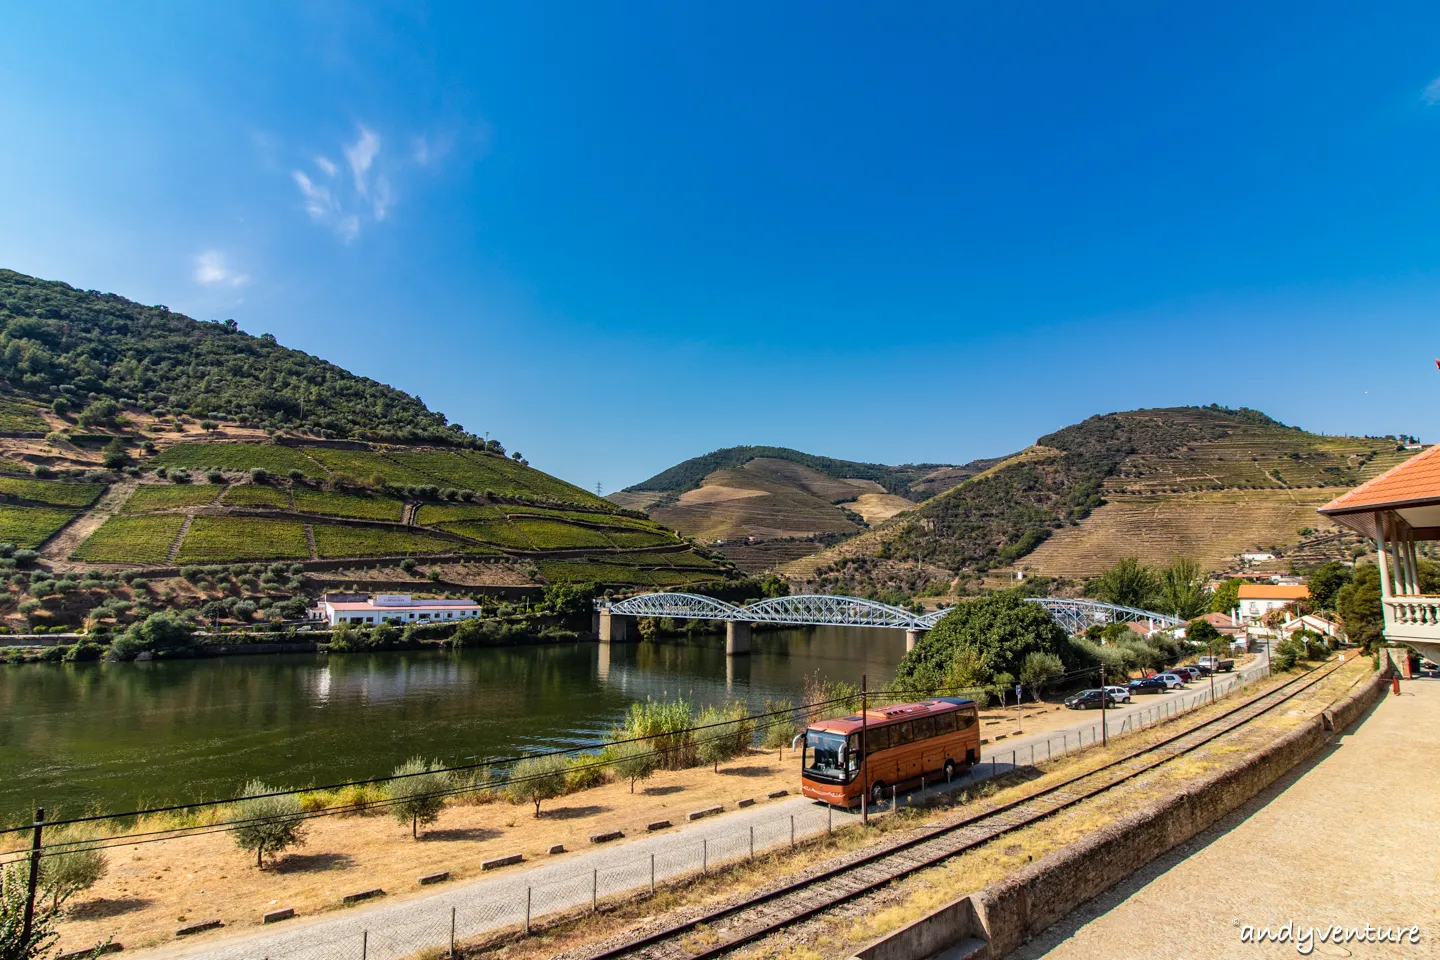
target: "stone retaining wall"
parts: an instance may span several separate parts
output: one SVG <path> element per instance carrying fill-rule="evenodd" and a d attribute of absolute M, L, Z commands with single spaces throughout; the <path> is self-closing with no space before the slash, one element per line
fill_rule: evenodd
<path fill-rule="evenodd" d="M 988 958 L 1001 958 L 1070 913 L 1077 906 L 1107 890 L 1156 857 L 1186 841 L 1243 805 L 1296 765 L 1319 751 L 1332 735 L 1326 731 L 1344 729 L 1379 699 L 1386 681 L 1376 674 L 1363 681 L 1352 693 L 1251 756 L 1242 766 L 1215 772 L 1160 801 L 1112 823 L 1087 838 L 1048 855 L 1001 882 L 945 906 L 864 948 L 855 955 L 862 960 L 921 960 L 971 936 L 989 941 Z"/>

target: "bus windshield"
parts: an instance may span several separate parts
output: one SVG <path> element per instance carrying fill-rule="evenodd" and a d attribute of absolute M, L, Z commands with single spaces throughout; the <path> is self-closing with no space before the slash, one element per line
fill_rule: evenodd
<path fill-rule="evenodd" d="M 813 730 L 807 730 L 805 744 L 806 750 L 805 773 L 827 778 L 843 779 L 845 774 L 846 748 L 846 738 L 841 734 Z"/>

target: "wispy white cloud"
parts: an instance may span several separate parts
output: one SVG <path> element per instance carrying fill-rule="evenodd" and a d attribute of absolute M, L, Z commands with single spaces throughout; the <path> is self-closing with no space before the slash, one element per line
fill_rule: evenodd
<path fill-rule="evenodd" d="M 385 221 L 391 199 L 389 180 L 385 176 L 381 175 L 376 177 L 372 200 L 372 209 L 376 222 Z"/>
<path fill-rule="evenodd" d="M 358 140 L 344 148 L 344 153 L 353 175 L 356 192 L 363 198 L 368 194 L 367 176 L 381 148 L 380 137 L 373 131 L 361 125 Z"/>
<path fill-rule="evenodd" d="M 387 221 L 396 203 L 396 182 L 404 173 L 423 167 L 437 170 L 450 146 L 450 137 L 415 136 L 409 139 L 409 150 L 385 147 L 386 141 L 379 132 L 362 123 L 357 125 L 354 139 L 337 145 L 342 161 L 333 161 L 334 151 L 310 153 L 311 166 L 291 170 L 291 177 L 299 191 L 304 209 L 314 221 L 329 228 L 343 241 L 350 242 L 360 236 L 366 226 Z M 349 182 L 339 176 L 342 166 L 350 172 Z M 402 137 L 397 143 L 406 144 Z"/>
<path fill-rule="evenodd" d="M 1425 89 L 1421 97 L 1427 105 L 1432 105 L 1440 104 L 1440 77 L 1436 77 Z"/>
<path fill-rule="evenodd" d="M 291 173 L 303 197 L 306 210 L 315 221 L 324 222 L 338 211 L 338 205 L 327 187 L 316 184 L 304 171 L 295 170 Z"/>
<path fill-rule="evenodd" d="M 207 286 L 225 286 L 237 288 L 250 282 L 250 276 L 231 267 L 226 256 L 220 250 L 205 250 L 194 257 L 193 277 L 196 283 Z"/>

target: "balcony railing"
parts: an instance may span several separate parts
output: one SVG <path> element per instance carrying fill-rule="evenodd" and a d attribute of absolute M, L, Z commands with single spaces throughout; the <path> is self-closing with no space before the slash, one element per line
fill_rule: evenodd
<path fill-rule="evenodd" d="M 1440 640 L 1440 596 L 1406 595 L 1386 598 L 1383 601 L 1386 636 L 1392 640 L 1402 641 L 1408 638 L 1431 641 Z"/>

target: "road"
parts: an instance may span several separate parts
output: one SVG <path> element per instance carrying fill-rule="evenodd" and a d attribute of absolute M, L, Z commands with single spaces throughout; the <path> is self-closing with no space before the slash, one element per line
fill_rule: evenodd
<path fill-rule="evenodd" d="M 532 918 L 589 905 L 593 899 L 634 892 L 726 862 L 756 854 L 857 821 L 859 814 L 825 808 L 801 797 L 790 797 L 686 824 L 667 831 L 591 850 L 551 862 L 511 868 L 401 899 L 385 899 L 337 912 L 290 920 L 273 927 L 250 928 L 139 952 L 147 960 L 187 957 L 196 960 L 358 960 L 394 960 L 427 948 L 448 946 L 452 929 L 459 940 L 523 923 L 528 913 Z M 1014 768 L 1084 748 L 1102 738 L 1100 711 L 1079 712 L 1073 725 L 1043 735 L 1009 737 L 985 747 L 981 764 L 952 784 L 930 787 L 925 793 L 964 789 Z M 1145 697 L 1133 704 L 1103 712 L 1110 736 L 1119 736 L 1210 701 L 1211 685 L 1208 679 L 1176 692 Z M 1215 678 L 1215 691 L 1218 696 L 1265 673 L 1265 663 L 1260 658 L 1234 673 Z"/>

